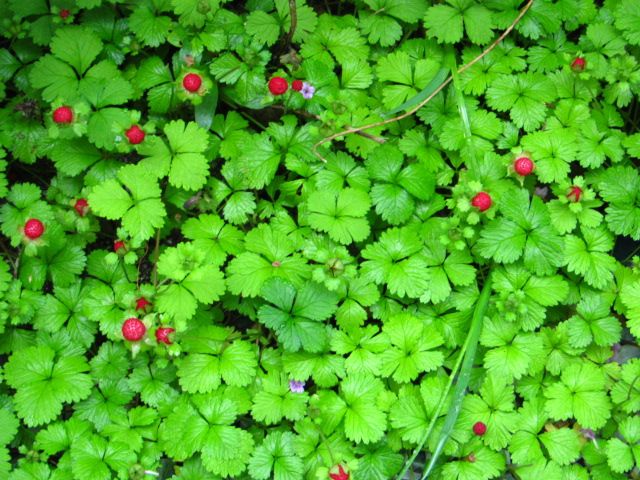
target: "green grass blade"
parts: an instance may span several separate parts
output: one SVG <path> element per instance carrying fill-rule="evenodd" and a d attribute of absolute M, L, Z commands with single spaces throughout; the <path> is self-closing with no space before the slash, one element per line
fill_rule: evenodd
<path fill-rule="evenodd" d="M 388 117 L 399 112 L 413 107 L 421 102 L 434 92 L 446 79 L 448 74 L 448 69 L 442 67 L 436 74 L 426 87 L 416 95 L 397 107 L 381 115 L 384 117 Z"/>
<path fill-rule="evenodd" d="M 484 285 L 473 314 L 470 330 L 465 341 L 464 359 L 453 392 L 452 404 L 448 412 L 435 449 L 432 453 L 429 463 L 422 476 L 422 480 L 427 479 L 433 470 L 445 445 L 449 438 L 459 414 L 469 382 L 474 361 L 479 337 L 482 330 L 483 319 L 487 309 L 491 292 L 491 275 L 489 275 Z"/>
<path fill-rule="evenodd" d="M 476 325 L 481 325 L 481 320 L 487 307 L 490 294 L 491 284 L 490 275 L 486 281 L 480 296 L 472 319 L 471 330 L 467 336 L 449 377 L 448 383 L 439 400 L 438 405 L 424 434 L 420 441 L 414 450 L 411 457 L 406 461 L 403 470 L 396 477 L 397 480 L 402 479 L 415 460 L 429 438 L 433 430 L 443 408 L 447 397 L 463 361 L 468 358 L 465 354 L 468 350 L 470 344 L 474 338 L 473 332 L 474 328 L 480 328 Z M 473 356 L 475 357 L 475 350 L 479 335 L 479 331 L 475 337 Z M 473 364 L 473 358 L 470 363 Z M 468 376 L 470 373 L 470 366 L 469 369 Z M 480 318 L 480 320 L 475 319 Z"/>

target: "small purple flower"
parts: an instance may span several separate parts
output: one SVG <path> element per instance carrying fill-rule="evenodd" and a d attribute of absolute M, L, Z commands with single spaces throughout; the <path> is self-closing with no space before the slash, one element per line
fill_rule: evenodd
<path fill-rule="evenodd" d="M 289 382 L 290 391 L 293 393 L 302 393 L 305 391 L 304 387 L 306 382 L 303 381 L 291 380 Z"/>
<path fill-rule="evenodd" d="M 301 90 L 300 91 L 304 98 L 308 100 L 313 98 L 315 91 L 315 87 L 314 87 L 310 84 L 306 82 L 303 82 L 303 85 Z"/>

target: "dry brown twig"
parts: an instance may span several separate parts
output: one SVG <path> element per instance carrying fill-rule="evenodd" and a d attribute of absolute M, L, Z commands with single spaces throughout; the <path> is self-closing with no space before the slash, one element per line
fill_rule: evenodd
<path fill-rule="evenodd" d="M 414 107 L 402 114 L 392 118 L 373 123 L 358 127 L 352 127 L 326 137 L 315 144 L 312 149 L 313 153 L 321 160 L 326 163 L 326 159 L 317 151 L 318 147 L 339 137 L 351 134 L 361 134 L 363 130 L 379 127 L 404 119 L 412 115 L 429 102 L 449 84 L 453 80 L 453 76 L 449 76 L 445 81 L 438 86 L 434 92 Z M 481 53 L 471 61 L 461 67 L 457 71 L 458 74 L 462 73 L 468 69 L 483 58 L 502 42 L 516 26 L 532 5 L 535 0 L 529 0 L 520 11 L 518 15 L 505 31 L 488 47 Z"/>

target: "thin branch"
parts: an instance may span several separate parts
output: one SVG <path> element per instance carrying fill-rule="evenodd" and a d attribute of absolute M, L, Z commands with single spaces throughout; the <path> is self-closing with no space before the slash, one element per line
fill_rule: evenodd
<path fill-rule="evenodd" d="M 453 80 L 453 76 L 449 76 L 434 92 L 421 102 L 411 109 L 402 114 L 392 118 L 377 122 L 358 127 L 353 127 L 331 135 L 317 142 L 313 147 L 313 153 L 321 160 L 326 163 L 326 159 L 317 151 L 318 147 L 339 137 L 354 133 L 358 133 L 365 130 L 382 126 L 399 121 L 412 115 L 420 109 L 435 97 L 439 93 Z M 518 15 L 507 29 L 488 47 L 474 59 L 457 70 L 457 73 L 462 73 L 482 59 L 500 44 L 509 34 L 515 27 L 532 5 L 535 0 L 529 0 L 526 4 L 520 11 Z"/>
<path fill-rule="evenodd" d="M 355 132 L 356 134 L 380 144 L 386 143 L 386 138 L 377 136 L 364 132 Z M 322 121 L 322 118 L 318 115 L 308 112 L 301 110 L 287 110 L 290 112 L 305 118 L 312 118 L 319 121 Z M 281 105 L 273 105 L 270 107 L 276 109 L 286 111 L 285 107 Z"/>
<path fill-rule="evenodd" d="M 288 49 L 292 48 L 291 47 L 291 42 L 297 27 L 297 13 L 296 0 L 289 0 L 289 10 L 291 21 L 290 29 L 286 40 L 286 44 Z"/>

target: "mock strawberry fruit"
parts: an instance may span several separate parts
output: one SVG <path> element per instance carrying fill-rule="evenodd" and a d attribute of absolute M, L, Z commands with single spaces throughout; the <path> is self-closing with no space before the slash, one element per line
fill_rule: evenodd
<path fill-rule="evenodd" d="M 127 130 L 126 130 L 125 134 L 130 144 L 136 145 L 142 143 L 146 135 L 144 131 L 137 125 L 133 125 Z"/>
<path fill-rule="evenodd" d="M 282 77 L 274 77 L 270 79 L 268 85 L 269 91 L 274 95 L 282 95 L 287 91 L 288 87 L 288 82 Z"/>
<path fill-rule="evenodd" d="M 122 253 L 126 251 L 126 246 L 124 241 L 118 240 L 114 242 L 114 252 L 118 253 Z"/>
<path fill-rule="evenodd" d="M 136 305 L 135 309 L 138 310 L 143 310 L 147 309 L 147 307 L 151 306 L 151 302 L 149 302 L 146 298 L 142 297 L 141 297 L 136 300 Z"/>
<path fill-rule="evenodd" d="M 70 124 L 73 120 L 73 112 L 71 108 L 67 106 L 61 106 L 54 110 L 53 115 L 53 121 L 58 124 Z"/>
<path fill-rule="evenodd" d="M 473 430 L 474 434 L 478 436 L 482 436 L 486 433 L 487 429 L 487 427 L 484 423 L 479 421 L 480 422 L 476 422 L 473 426 Z"/>
<path fill-rule="evenodd" d="M 575 202 L 579 202 L 583 192 L 581 188 L 578 186 L 572 186 L 570 192 L 566 195 L 568 196 L 566 197 Z"/>
<path fill-rule="evenodd" d="M 175 331 L 176 330 L 170 327 L 161 327 L 156 330 L 155 335 L 156 339 L 159 343 L 163 343 L 169 345 L 173 343 L 169 337 L 169 335 Z"/>
<path fill-rule="evenodd" d="M 28 219 L 24 226 L 24 233 L 30 240 L 35 240 L 42 236 L 45 228 L 43 223 L 37 219 Z"/>
<path fill-rule="evenodd" d="M 480 192 L 475 195 L 471 201 L 472 206 L 476 207 L 480 212 L 484 212 L 490 208 L 492 204 L 492 200 L 489 194 L 485 192 Z"/>
<path fill-rule="evenodd" d="M 202 79 L 200 75 L 193 73 L 189 73 L 184 77 L 183 82 L 183 87 L 189 92 L 193 93 L 197 92 L 200 88 L 202 84 Z"/>
<path fill-rule="evenodd" d="M 514 163 L 514 169 L 517 174 L 524 177 L 529 175 L 533 172 L 534 166 L 534 162 L 528 157 L 524 156 L 516 159 Z"/>
<path fill-rule="evenodd" d="M 146 332 L 146 327 L 142 321 L 136 318 L 129 318 L 123 323 L 122 328 L 122 333 L 125 339 L 129 341 L 137 341 L 141 340 L 144 336 Z"/>
<path fill-rule="evenodd" d="M 303 81 L 301 80 L 294 80 L 291 85 L 293 90 L 297 91 L 301 91 L 303 87 Z"/>
<path fill-rule="evenodd" d="M 329 474 L 329 478 L 332 480 L 348 480 L 350 479 L 350 475 L 344 468 L 341 464 L 337 464 L 339 465 L 335 465 L 330 471 Z"/>
<path fill-rule="evenodd" d="M 88 211 L 89 206 L 87 200 L 83 198 L 79 198 L 75 203 L 74 208 L 78 215 L 82 217 L 84 217 Z"/>
<path fill-rule="evenodd" d="M 581 72 L 585 70 L 586 66 L 586 60 L 582 57 L 576 57 L 571 64 L 571 67 L 573 71 L 577 72 Z"/>
<path fill-rule="evenodd" d="M 71 12 L 67 9 L 63 9 L 59 11 L 59 16 L 62 20 L 66 20 L 69 17 L 70 13 Z"/>

